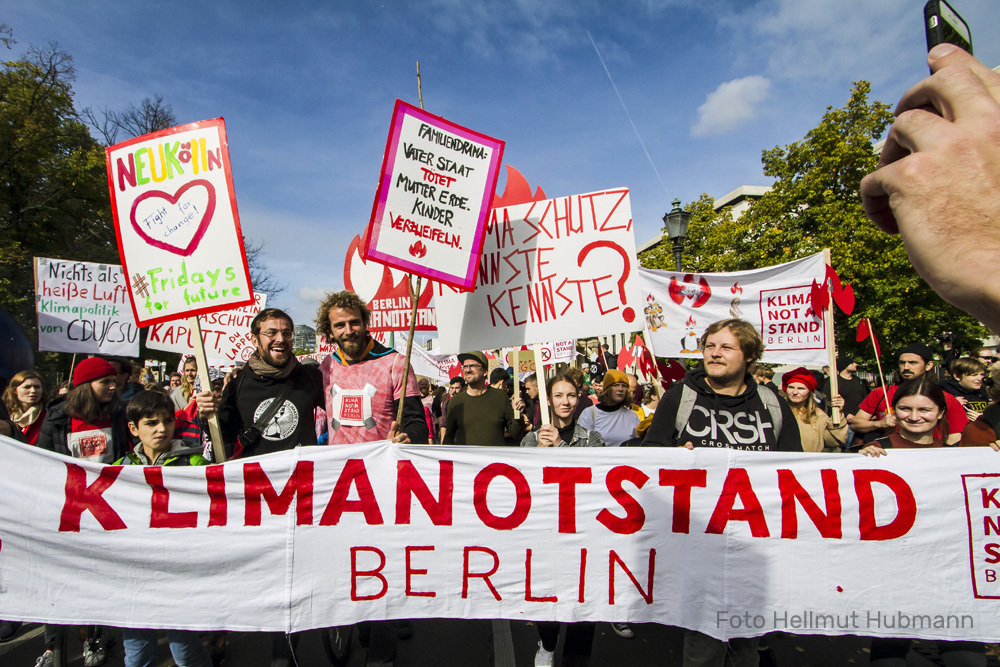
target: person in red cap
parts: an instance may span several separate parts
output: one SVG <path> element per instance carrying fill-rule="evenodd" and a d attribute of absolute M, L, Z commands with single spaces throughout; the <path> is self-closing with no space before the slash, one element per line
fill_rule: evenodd
<path fill-rule="evenodd" d="M 782 389 L 795 416 L 800 433 L 802 447 L 804 452 L 832 452 L 839 451 L 845 443 L 848 427 L 847 421 L 842 417 L 839 425 L 835 426 L 829 416 L 821 409 L 817 407 L 813 394 L 817 390 L 818 384 L 814 375 L 803 366 L 785 373 L 782 377 Z M 844 399 L 838 395 L 831 398 L 831 404 L 838 409 L 843 408 Z"/>
<path fill-rule="evenodd" d="M 37 446 L 61 454 L 96 462 L 110 464 L 122 457 L 131 449 L 125 413 L 120 396 L 116 389 L 117 369 L 104 359 L 92 356 L 79 362 L 73 372 L 73 387 L 67 394 L 59 396 L 48 405 L 46 418 L 38 438 Z M 96 667 L 103 665 L 106 659 L 106 643 L 112 635 L 112 630 L 99 626 L 86 626 L 83 647 L 84 665 Z M 44 660 L 51 656 L 56 643 L 61 641 L 62 626 L 47 624 L 45 628 L 45 652 L 39 660 Z"/>
<path fill-rule="evenodd" d="M 73 372 L 73 389 L 66 394 L 55 399 L 47 409 L 48 415 L 38 439 L 38 446 L 62 454 L 97 462 L 109 464 L 122 457 L 130 448 L 125 416 L 116 387 L 117 370 L 105 359 L 98 357 L 90 357 L 79 362 Z"/>

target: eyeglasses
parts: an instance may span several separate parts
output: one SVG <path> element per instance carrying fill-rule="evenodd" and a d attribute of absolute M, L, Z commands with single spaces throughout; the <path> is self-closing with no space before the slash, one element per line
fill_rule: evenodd
<path fill-rule="evenodd" d="M 466 364 L 462 366 L 462 370 L 465 371 L 469 371 L 478 369 L 483 368 L 482 365 L 478 364 Z"/>
<path fill-rule="evenodd" d="M 269 339 L 275 339 L 280 335 L 287 339 L 291 339 L 293 335 L 293 331 L 289 329 L 269 329 L 267 330 L 261 331 L 261 335 Z"/>

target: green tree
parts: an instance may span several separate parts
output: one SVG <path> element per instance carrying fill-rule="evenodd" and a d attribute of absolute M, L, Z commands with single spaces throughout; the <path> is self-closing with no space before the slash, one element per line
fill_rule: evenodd
<path fill-rule="evenodd" d="M 871 360 L 871 343 L 854 341 L 858 319 L 870 316 L 888 361 L 899 346 L 914 342 L 934 343 L 938 333 L 953 331 L 958 349 L 974 348 L 987 331 L 979 322 L 942 300 L 915 272 L 899 237 L 884 234 L 870 222 L 864 212 L 859 195 L 860 180 L 878 165 L 873 145 L 894 119 L 887 104 L 869 100 L 870 83 L 855 82 L 848 102 L 843 108 L 828 107 L 819 125 L 808 132 L 802 141 L 763 151 L 764 174 L 775 179 L 773 188 L 736 220 L 728 209 L 715 212 L 712 198 L 705 195 L 688 207 L 692 214 L 685 250 L 684 268 L 700 272 L 732 271 L 764 267 L 801 258 L 830 247 L 833 265 L 842 279 L 853 286 L 857 303 L 850 318 L 836 309 L 836 338 L 839 351 L 864 360 Z M 651 268 L 671 269 L 674 262 L 663 262 L 661 257 L 644 254 L 640 261 Z M 962 261 L 959 257 L 941 261 Z"/>
<path fill-rule="evenodd" d="M 31 48 L 21 59 L 0 62 L 0 301 L 33 337 L 35 328 L 33 271 L 30 258 L 40 256 L 108 262 L 117 262 L 117 249 L 111 220 L 102 147 L 91 136 L 74 108 L 71 84 L 74 76 L 71 57 L 53 46 L 46 49 Z M 13 42 L 8 28 L 4 44 L 9 50 Z"/>

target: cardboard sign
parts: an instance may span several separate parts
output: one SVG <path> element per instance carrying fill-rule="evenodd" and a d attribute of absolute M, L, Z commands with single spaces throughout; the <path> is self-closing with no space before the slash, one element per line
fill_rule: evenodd
<path fill-rule="evenodd" d="M 118 244 L 136 322 L 142 326 L 254 304 L 236 205 L 224 121 L 220 118 L 171 128 L 122 142 L 106 149 L 107 173 Z"/>
<path fill-rule="evenodd" d="M 215 312 L 199 316 L 199 320 L 204 347 L 210 364 L 215 360 L 220 365 L 230 365 L 247 361 L 255 349 L 250 327 L 254 317 L 266 306 L 267 295 L 259 292 L 254 294 L 254 304 L 230 310 Z M 188 320 L 175 320 L 168 322 L 151 325 L 148 331 L 146 344 L 148 348 L 180 353 L 184 355 L 193 353 L 196 340 L 193 336 Z"/>
<path fill-rule="evenodd" d="M 877 461 L 857 455 L 778 453 L 707 448 L 556 448 L 396 445 L 386 442 L 303 448 L 211 466 L 104 466 L 0 438 L 5 473 L 0 479 L 0 576 L 4 583 L 4 615 L 28 622 L 206 630 L 291 631 L 391 618 L 511 618 L 569 622 L 630 620 L 691 628 L 721 639 L 772 632 L 997 641 L 1000 616 L 996 530 L 1000 491 L 1000 455 L 984 447 L 892 451 Z M 881 567 L 840 567 L 844 563 L 876 563 Z M 110 587 L 107 572 L 119 573 Z"/>
<path fill-rule="evenodd" d="M 569 363 L 575 360 L 577 355 L 576 344 L 574 340 L 567 340 L 541 344 L 540 349 L 541 358 L 544 365 L 548 366 L 560 363 Z M 504 350 L 503 358 L 507 361 L 508 366 L 515 367 L 515 351 L 517 360 L 516 368 L 519 373 L 532 373 L 537 371 L 534 350 L 523 347 L 518 350 Z"/>
<path fill-rule="evenodd" d="M 717 321 L 733 318 L 743 319 L 755 326 L 761 335 L 765 348 L 762 362 L 817 366 L 828 364 L 827 339 L 823 315 L 816 315 L 809 306 L 812 281 L 823 282 L 826 269 L 822 252 L 806 258 L 762 269 L 714 274 L 688 274 L 640 269 L 646 324 L 650 333 L 650 346 L 657 356 L 673 358 L 700 358 L 699 340 L 706 327 Z"/>
<path fill-rule="evenodd" d="M 376 262 L 367 262 L 361 257 L 360 250 L 361 239 L 356 235 L 348 248 L 344 271 L 344 282 L 346 289 L 353 291 L 366 303 L 372 314 L 368 329 L 371 333 L 382 333 L 408 331 L 412 314 L 412 303 L 405 273 Z M 436 309 L 431 305 L 434 282 L 430 280 L 423 280 L 419 297 L 415 331 L 437 331 Z"/>
<path fill-rule="evenodd" d="M 483 243 L 483 229 L 497 180 L 504 142 L 460 126 L 397 99 L 395 105 L 372 215 L 362 247 L 363 257 L 417 275 L 426 277 L 466 290 L 472 288 Z"/>
<path fill-rule="evenodd" d="M 126 285 L 121 266 L 35 257 L 33 261 L 39 351 L 104 354 L 137 357 L 139 353 L 139 331 L 129 305 Z"/>
<path fill-rule="evenodd" d="M 474 292 L 462 294 L 443 288 L 435 295 L 438 311 L 440 347 L 443 351 L 452 352 L 562 340 L 569 333 L 577 337 L 619 334 L 642 329 L 637 264 L 628 189 L 618 189 L 528 203 L 492 210 Z"/>

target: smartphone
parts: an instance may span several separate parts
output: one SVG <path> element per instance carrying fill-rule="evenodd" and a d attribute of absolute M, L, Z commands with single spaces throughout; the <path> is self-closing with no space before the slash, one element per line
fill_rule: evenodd
<path fill-rule="evenodd" d="M 968 25 L 946 0 L 928 0 L 924 7 L 924 14 L 927 45 L 928 51 L 938 44 L 947 42 L 959 46 L 971 55 L 973 51 L 971 36 L 971 32 Z"/>

